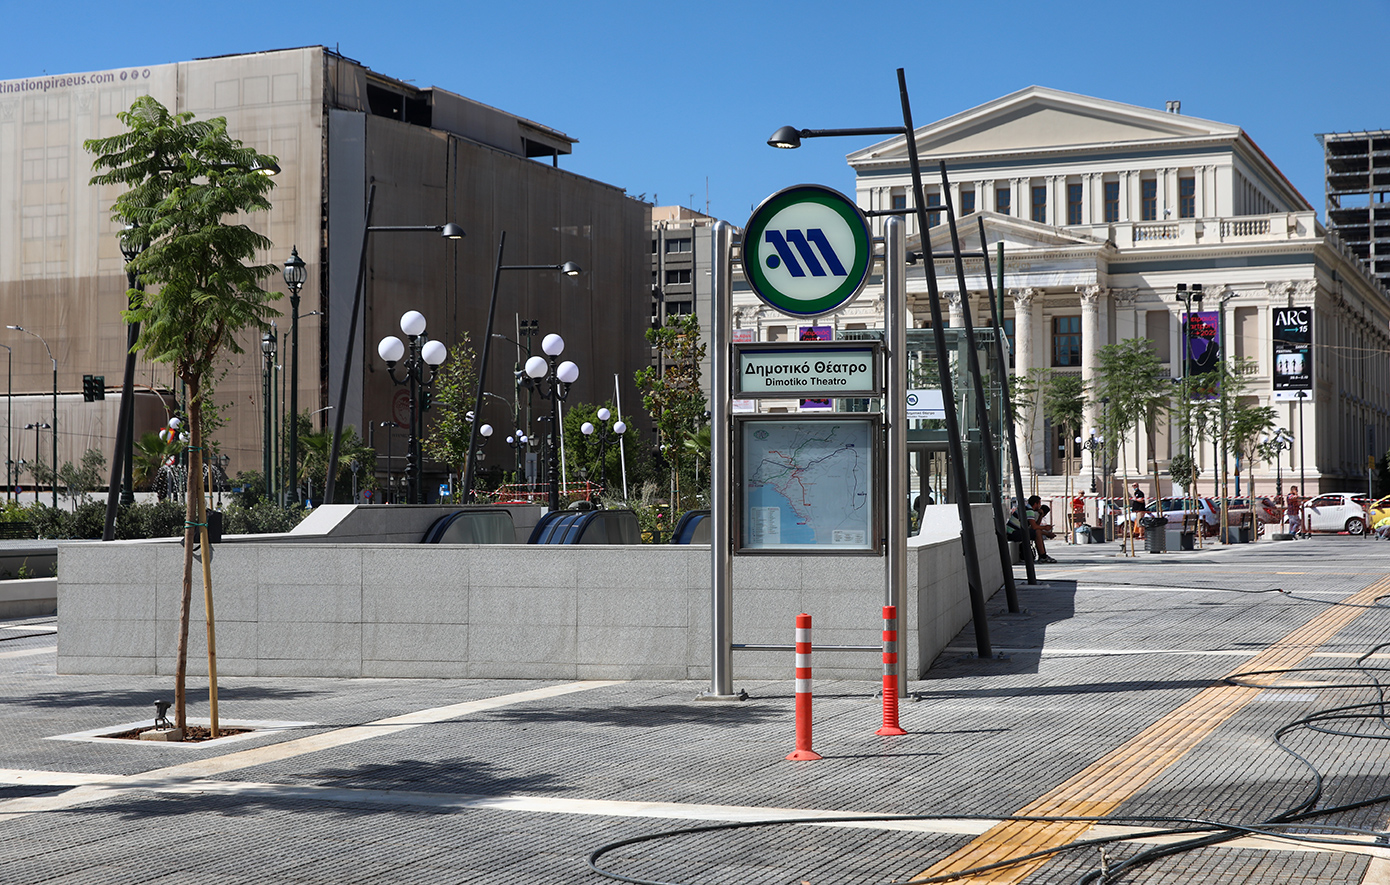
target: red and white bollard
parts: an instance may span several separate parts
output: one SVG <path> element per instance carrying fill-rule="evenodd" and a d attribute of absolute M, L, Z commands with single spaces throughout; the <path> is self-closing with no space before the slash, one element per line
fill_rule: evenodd
<path fill-rule="evenodd" d="M 899 724 L 898 681 L 896 671 L 896 665 L 898 660 L 897 625 L 897 611 L 895 606 L 884 606 L 882 610 L 885 623 L 882 634 L 883 644 L 883 680 L 882 685 L 883 707 L 883 725 L 875 732 L 879 735 L 903 735 L 908 733 Z"/>
<path fill-rule="evenodd" d="M 802 613 L 796 616 L 795 645 L 795 700 L 796 722 L 796 749 L 785 758 L 789 760 L 800 761 L 818 760 L 823 757 L 811 749 L 812 739 L 812 720 L 811 615 Z"/>

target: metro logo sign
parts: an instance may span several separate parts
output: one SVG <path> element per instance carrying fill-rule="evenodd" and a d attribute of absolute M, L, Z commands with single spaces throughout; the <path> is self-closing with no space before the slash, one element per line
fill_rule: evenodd
<path fill-rule="evenodd" d="M 777 311 L 797 317 L 814 317 L 834 312 L 855 299 L 867 281 L 871 260 L 871 241 L 867 223 L 856 205 L 841 193 L 819 185 L 799 185 L 772 195 L 755 210 L 747 223 L 743 239 L 743 269 L 747 281 L 759 299 Z"/>

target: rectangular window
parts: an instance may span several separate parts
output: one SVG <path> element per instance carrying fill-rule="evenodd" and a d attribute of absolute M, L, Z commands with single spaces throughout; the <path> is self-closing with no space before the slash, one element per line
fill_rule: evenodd
<path fill-rule="evenodd" d="M 940 207 L 941 203 L 941 198 L 939 193 L 930 193 L 926 195 L 927 207 Z M 928 227 L 934 227 L 940 224 L 940 212 L 927 212 L 927 221 Z"/>
<path fill-rule="evenodd" d="M 1047 187 L 1043 185 L 1032 187 L 1031 220 L 1041 223 L 1046 223 L 1047 193 Z"/>
<path fill-rule="evenodd" d="M 666 253 L 690 253 L 692 246 L 692 240 L 689 238 L 681 238 L 677 239 L 666 239 Z"/>
<path fill-rule="evenodd" d="M 1180 177 L 1179 182 L 1179 218 L 1195 218 L 1195 177 Z"/>
<path fill-rule="evenodd" d="M 781 325 L 776 326 L 771 326 L 767 327 L 767 341 L 783 341 L 787 340 L 787 326 Z"/>
<path fill-rule="evenodd" d="M 676 284 L 689 284 L 691 281 L 691 269 L 667 269 L 665 276 L 665 281 L 667 285 Z"/>
<path fill-rule="evenodd" d="M 962 216 L 975 212 L 975 190 L 961 190 L 961 205 L 960 209 Z"/>
<path fill-rule="evenodd" d="M 1059 367 L 1080 366 L 1081 342 L 1081 316 L 1063 316 L 1053 318 L 1053 343 L 1052 366 Z"/>
<path fill-rule="evenodd" d="M 691 315 L 694 311 L 694 304 L 690 301 L 680 301 L 678 302 L 669 302 L 667 305 L 667 315 Z"/>
<path fill-rule="evenodd" d="M 1067 184 L 1067 224 L 1072 225 L 1078 225 L 1082 223 L 1082 185 L 1078 183 Z"/>
<path fill-rule="evenodd" d="M 894 210 L 904 210 L 907 208 L 906 199 L 906 195 L 903 193 L 894 193 L 891 198 L 891 208 Z"/>
<path fill-rule="evenodd" d="M 1119 207 L 1120 185 L 1118 181 L 1104 182 L 1103 188 L 1104 194 L 1104 219 L 1107 223 L 1118 222 L 1120 217 Z"/>
<path fill-rule="evenodd" d="M 1005 215 L 1010 215 L 1011 197 L 1010 189 L 1006 187 L 996 188 L 995 195 L 995 210 L 998 214 Z"/>
<path fill-rule="evenodd" d="M 1003 321 L 1003 328 L 1008 344 L 1008 349 L 1010 368 L 1015 365 L 1016 344 L 1015 335 L 1015 318 L 1005 318 Z"/>
<path fill-rule="evenodd" d="M 1141 184 L 1141 220 L 1152 221 L 1157 219 L 1157 179 L 1142 179 Z"/>
<path fill-rule="evenodd" d="M 651 242 L 651 254 L 658 254 L 658 242 L 655 238 Z"/>

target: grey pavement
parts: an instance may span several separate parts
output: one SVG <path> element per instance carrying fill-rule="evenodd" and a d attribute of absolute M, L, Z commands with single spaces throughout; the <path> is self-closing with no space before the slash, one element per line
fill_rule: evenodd
<path fill-rule="evenodd" d="M 690 682 L 223 678 L 219 694 L 222 720 L 307 723 L 262 731 L 240 742 L 189 747 L 54 738 L 150 718 L 154 701 L 173 697 L 169 678 L 56 675 L 52 617 L 0 622 L 0 883 L 248 882 L 380 882 L 601 883 L 584 859 L 611 841 L 716 823 L 860 814 L 925 816 L 929 820 L 826 825 L 775 824 L 673 836 L 609 852 L 600 864 L 627 877 L 676 883 L 878 883 L 910 879 L 969 842 L 997 819 L 1027 807 L 1203 694 L 1262 651 L 1329 611 L 1349 618 L 1330 638 L 1297 650 L 1310 671 L 1290 675 L 1220 720 L 1183 755 L 1136 782 L 1099 833 L 1131 837 L 1147 827 L 1136 818 L 1196 818 L 1250 826 L 1308 801 L 1323 809 L 1390 794 L 1390 730 L 1378 707 L 1283 737 L 1303 762 L 1275 744 L 1278 729 L 1323 708 L 1380 702 L 1375 678 L 1390 656 L 1356 660 L 1390 638 L 1390 611 L 1373 603 L 1349 610 L 1342 601 L 1390 575 L 1390 544 L 1332 536 L 1120 557 L 1117 544 L 1048 547 L 1060 564 L 1038 567 L 1042 584 L 1018 588 L 1023 612 L 1007 613 L 1002 592 L 988 603 L 993 659 L 979 659 L 970 629 L 959 635 L 901 707 L 906 737 L 877 737 L 881 716 L 874 678 L 815 682 L 814 745 L 822 761 L 787 763 L 794 739 L 792 679 L 769 681 L 738 680 L 750 698 L 737 704 L 696 701 L 705 684 Z M 1187 851 L 1136 869 L 1121 881 L 1141 883 L 1390 883 L 1390 868 L 1362 831 L 1386 828 L 1387 806 L 1381 802 L 1315 819 L 1311 826 L 1353 845 L 1248 839 Z M 1066 853 L 1010 881 L 1060 883 L 1133 856 L 1149 844 L 1128 840 Z M 206 682 L 190 682 L 191 716 L 207 716 Z"/>

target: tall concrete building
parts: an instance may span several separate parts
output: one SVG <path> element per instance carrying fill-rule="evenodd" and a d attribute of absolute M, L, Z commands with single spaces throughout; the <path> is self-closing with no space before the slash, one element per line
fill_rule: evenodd
<path fill-rule="evenodd" d="M 407 423 L 406 393 L 391 382 L 374 346 L 385 335 L 401 335 L 397 321 L 406 310 L 420 310 L 428 320 L 427 334 L 453 348 L 467 335 L 479 351 L 501 233 L 506 232 L 504 265 L 552 265 L 574 260 L 585 272 L 573 278 L 550 272 L 518 271 L 502 273 L 496 330 L 506 335 L 521 320 L 532 320 L 539 335 L 558 331 L 581 372 L 570 401 L 606 400 L 618 375 L 626 402 L 638 402 L 630 378 L 648 359 L 641 333 L 649 324 L 648 207 L 617 188 L 558 168 L 577 140 L 551 128 L 436 87 L 422 88 L 391 78 L 323 47 L 314 46 L 118 70 L 0 82 L 0 324 L 17 324 L 44 337 L 58 365 L 58 459 L 73 460 L 91 446 L 112 454 L 125 333 L 120 315 L 126 284 L 117 228 L 108 215 L 117 190 L 89 186 L 91 162 L 82 141 L 123 131 L 116 114 L 149 93 L 174 111 L 227 118 L 230 135 L 279 159 L 272 211 L 244 219 L 276 244 L 257 260 L 282 265 L 294 245 L 309 267 L 300 308 L 299 375 L 289 379 L 289 299 L 277 301 L 279 346 L 272 360 L 263 357 L 259 332 L 244 335 L 216 387 L 225 425 L 215 436 L 231 472 L 260 469 L 267 432 L 263 411 L 268 387 L 281 413 L 291 384 L 317 427 L 331 426 L 343 367 L 369 187 L 376 187 L 372 226 L 461 225 L 469 236 L 449 242 L 430 232 L 375 232 L 366 238 L 365 294 L 353 349 L 345 423 L 375 443 L 384 477 L 389 441 L 381 422 Z M 0 341 L 13 348 L 15 405 L 12 433 L 17 459 L 33 452 L 33 439 L 17 432 L 25 423 L 50 422 L 52 366 L 39 342 L 10 331 Z M 514 419 L 500 400 L 515 401 L 513 347 L 492 349 L 484 419 L 501 428 Z M 143 390 L 177 393 L 169 369 L 141 361 L 137 378 Z M 110 394 L 102 404 L 82 402 L 82 374 L 104 374 Z M 141 409 L 135 432 L 158 429 L 168 396 Z M 405 446 L 397 434 L 395 473 Z M 450 465 L 426 465 L 440 479 Z M 285 292 L 283 281 L 272 277 L 266 287 Z"/>
<path fill-rule="evenodd" d="M 1328 226 L 1372 271 L 1383 284 L 1390 287 L 1390 130 L 1318 134 L 1318 138 L 1324 149 L 1326 216 Z"/>

